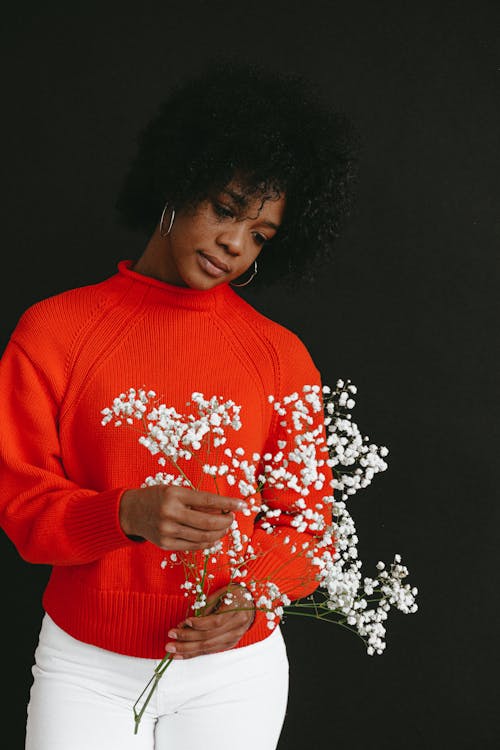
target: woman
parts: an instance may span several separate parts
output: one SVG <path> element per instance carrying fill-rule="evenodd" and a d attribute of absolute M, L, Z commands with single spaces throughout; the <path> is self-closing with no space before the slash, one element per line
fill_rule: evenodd
<path fill-rule="evenodd" d="M 281 511 L 271 535 L 259 519 L 245 514 L 241 498 L 212 492 L 213 487 L 194 466 L 193 487 L 144 485 L 152 458 L 139 448 L 134 433 L 102 426 L 102 408 L 130 386 L 148 387 L 181 411 L 193 392 L 221 395 L 241 405 L 242 427 L 231 445 L 263 456 L 278 441 L 290 442 L 270 401 L 322 380 L 304 344 L 291 332 L 260 314 L 235 291 L 238 287 L 287 279 L 296 288 L 328 255 L 352 201 L 355 154 L 353 134 L 346 118 L 332 111 L 296 76 L 271 73 L 258 68 L 218 62 L 172 91 L 141 135 L 138 151 L 120 191 L 117 207 L 127 227 L 145 232 L 149 240 L 137 261 L 121 260 L 114 275 L 97 284 L 70 290 L 31 306 L 19 320 L 0 362 L 0 388 L 6 404 L 0 434 L 2 481 L 0 512 L 2 526 L 26 561 L 53 566 L 43 597 L 44 616 L 34 665 L 27 724 L 26 750 L 157 748 L 276 748 L 285 717 L 288 686 L 288 660 L 280 629 L 269 630 L 266 615 L 248 596 L 248 581 L 271 579 L 291 600 L 310 594 L 317 586 L 309 560 L 303 556 L 283 565 L 288 548 L 275 542 L 280 536 L 303 543 L 293 523 L 297 513 L 291 491 L 261 493 L 267 504 Z M 258 552 L 228 601 L 228 567 L 215 569 L 203 617 L 194 617 L 184 595 L 182 569 L 171 563 L 177 551 L 197 553 L 220 540 L 224 544 L 235 518 Z M 167 650 L 174 658 L 144 714 L 138 734 L 133 734 L 132 705 Z M 312 490 L 306 504 L 314 509 L 324 493 Z"/>

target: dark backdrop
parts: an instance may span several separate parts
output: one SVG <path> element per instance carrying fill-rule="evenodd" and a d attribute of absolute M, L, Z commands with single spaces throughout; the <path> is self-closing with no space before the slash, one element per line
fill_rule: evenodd
<path fill-rule="evenodd" d="M 498 746 L 497 629 L 498 510 L 493 486 L 498 448 L 498 318 L 500 5 L 496 2 L 275 2 L 211 2 L 176 3 L 17 3 L 2 12 L 2 109 L 3 149 L 1 348 L 24 308 L 45 296 L 113 274 L 118 260 L 139 255 L 145 241 L 119 228 L 113 208 L 117 188 L 134 151 L 134 138 L 174 80 L 199 67 L 214 50 L 306 74 L 319 83 L 333 103 L 352 117 L 363 139 L 359 197 L 354 215 L 339 242 L 335 259 L 312 288 L 293 295 L 281 288 L 253 295 L 251 286 L 241 291 L 253 305 L 302 336 L 328 384 L 347 377 L 358 386 L 355 420 L 374 442 L 389 447 L 388 469 L 351 500 L 365 575 L 373 574 L 375 563 L 400 552 L 420 593 L 418 614 L 393 614 L 388 621 L 387 652 L 369 658 L 359 638 L 333 625 L 288 619 L 283 626 L 291 663 L 290 700 L 279 750 L 304 747 L 395 748 L 492 748 Z M 2 649 L 2 726 L 16 737 L 9 747 L 22 748 L 31 662 L 42 614 L 40 600 L 48 569 L 22 562 L 5 534 L 0 539 L 3 580 Z"/>

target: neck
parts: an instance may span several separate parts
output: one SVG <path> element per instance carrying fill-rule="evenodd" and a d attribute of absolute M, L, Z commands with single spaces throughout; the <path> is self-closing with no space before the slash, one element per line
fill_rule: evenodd
<path fill-rule="evenodd" d="M 146 291 L 148 303 L 159 305 L 165 304 L 171 307 L 186 308 L 196 310 L 212 310 L 218 305 L 230 300 L 234 300 L 238 296 L 227 283 L 217 285 L 207 290 L 202 290 L 186 286 L 173 285 L 158 278 L 154 275 L 137 272 L 131 260 L 123 260 L 118 263 L 118 274 L 116 278 L 116 282 L 120 288 L 120 280 L 127 279 L 134 282 L 134 291 L 128 290 L 129 299 L 135 299 L 134 294 L 138 294 L 141 299 Z"/>
<path fill-rule="evenodd" d="M 159 228 L 157 228 L 147 244 L 142 254 L 133 266 L 133 270 L 138 273 L 176 286 L 186 287 L 187 285 L 177 272 L 170 260 L 170 256 L 168 244 L 168 237 L 164 238 L 160 236 Z"/>

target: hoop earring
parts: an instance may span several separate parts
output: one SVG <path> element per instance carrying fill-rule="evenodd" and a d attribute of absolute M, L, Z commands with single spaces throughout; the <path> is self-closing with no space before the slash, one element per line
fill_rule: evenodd
<path fill-rule="evenodd" d="M 232 286 L 239 287 L 243 287 L 249 284 L 257 274 L 257 260 L 255 260 L 254 263 L 254 270 L 251 276 L 247 281 L 243 283 L 237 284 L 230 282 Z"/>
<path fill-rule="evenodd" d="M 166 232 L 163 229 L 163 223 L 166 211 L 168 207 L 168 201 L 164 207 L 161 217 L 160 222 L 160 237 L 166 237 L 170 232 L 174 221 L 175 215 L 175 208 L 172 207 L 171 212 L 171 216 L 168 228 Z"/>

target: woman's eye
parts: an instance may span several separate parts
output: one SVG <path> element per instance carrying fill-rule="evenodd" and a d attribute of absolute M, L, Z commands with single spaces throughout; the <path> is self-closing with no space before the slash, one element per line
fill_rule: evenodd
<path fill-rule="evenodd" d="M 258 245 L 262 245 L 267 241 L 267 237 L 259 233 L 255 233 L 254 235 L 254 239 L 255 241 Z"/>
<path fill-rule="evenodd" d="M 232 211 L 227 207 L 223 205 L 218 203 L 214 203 L 214 208 L 215 212 L 219 217 L 226 218 L 233 218 L 234 215 Z"/>

